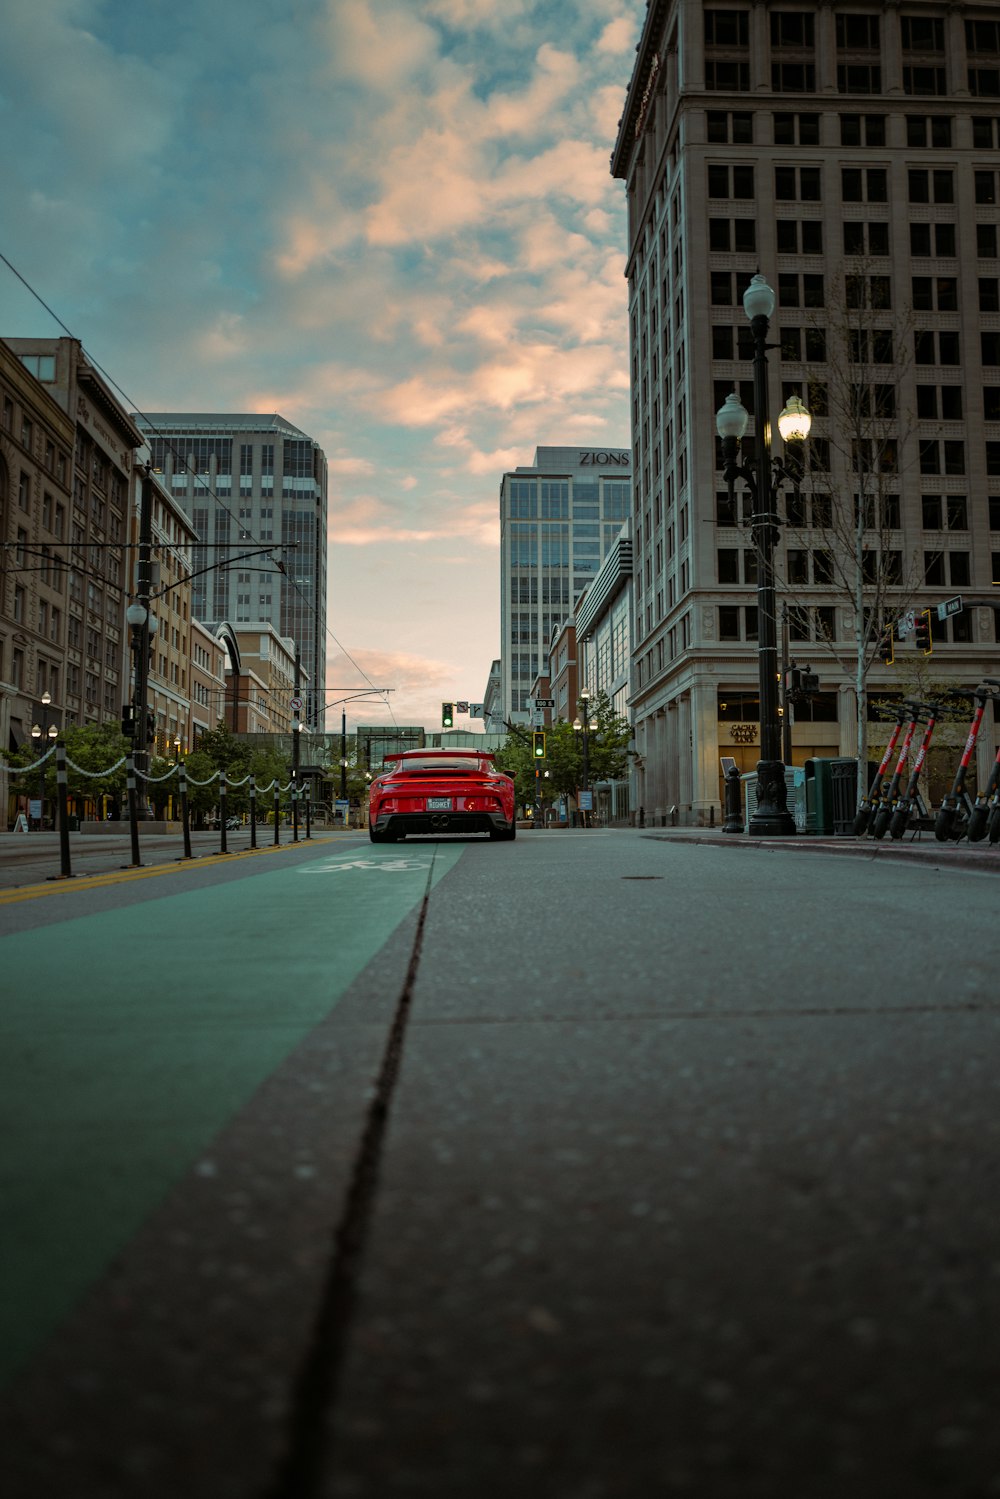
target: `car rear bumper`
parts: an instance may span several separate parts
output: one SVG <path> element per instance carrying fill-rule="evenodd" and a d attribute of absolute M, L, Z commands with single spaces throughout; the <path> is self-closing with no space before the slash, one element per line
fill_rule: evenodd
<path fill-rule="evenodd" d="M 392 835 L 409 834 L 418 835 L 486 833 L 507 830 L 511 825 L 501 812 L 489 812 L 484 810 L 468 811 L 409 812 L 378 815 L 373 824 L 376 833 Z"/>

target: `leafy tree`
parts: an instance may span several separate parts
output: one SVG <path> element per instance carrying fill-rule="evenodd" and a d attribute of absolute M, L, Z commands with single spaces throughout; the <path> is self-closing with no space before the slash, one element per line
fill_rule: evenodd
<path fill-rule="evenodd" d="M 518 803 L 523 806 L 533 805 L 536 794 L 536 783 L 543 804 L 558 795 L 576 796 L 583 783 L 583 734 L 563 719 L 545 728 L 546 754 L 543 769 L 547 773 L 536 780 L 537 763 L 532 754 L 532 732 L 519 726 L 512 726 L 505 744 L 495 756 L 497 767 L 514 776 Z M 596 782 L 622 780 L 627 773 L 633 729 L 627 719 L 615 711 L 607 694 L 602 691 L 591 699 L 587 740 L 588 780 L 591 789 Z"/>
<path fill-rule="evenodd" d="M 68 763 L 67 790 L 70 806 L 78 811 L 86 800 L 97 801 L 104 795 L 112 797 L 116 805 L 123 804 L 126 787 L 126 766 L 121 761 L 131 746 L 121 735 L 119 724 L 111 722 L 81 726 L 70 725 L 59 735 L 65 745 Z M 48 747 L 47 743 L 41 750 L 32 740 L 14 754 L 6 756 L 10 765 L 23 766 L 34 764 Z M 56 756 L 51 754 L 45 765 L 45 797 L 53 802 L 57 794 Z M 29 794 L 35 795 L 39 784 L 35 776 L 17 780 Z M 75 769 L 77 765 L 90 774 L 82 774 Z"/>
<path fill-rule="evenodd" d="M 203 822 L 205 815 L 214 811 L 218 803 L 219 795 L 219 782 L 214 777 L 217 767 L 209 756 L 202 751 L 200 747 L 185 757 L 184 765 L 188 775 L 188 787 L 189 809 L 195 821 L 199 823 Z M 208 781 L 208 785 L 194 784 Z"/>
<path fill-rule="evenodd" d="M 823 312 L 815 316 L 809 331 L 827 343 L 827 381 L 809 381 L 804 395 L 815 421 L 803 454 L 808 470 L 802 492 L 785 493 L 785 547 L 775 559 L 779 587 L 789 603 L 786 610 L 795 655 L 809 655 L 811 638 L 854 686 L 860 795 L 867 753 L 867 675 L 879 659 L 883 635 L 910 606 L 924 580 L 922 555 L 899 550 L 904 476 L 916 453 L 914 416 L 897 408 L 901 376 L 913 361 L 912 311 L 894 311 L 881 263 L 858 256 L 847 274 L 833 280 Z M 798 457 L 786 449 L 786 465 L 793 469 Z M 887 366 L 893 366 L 893 379 L 886 380 Z"/>

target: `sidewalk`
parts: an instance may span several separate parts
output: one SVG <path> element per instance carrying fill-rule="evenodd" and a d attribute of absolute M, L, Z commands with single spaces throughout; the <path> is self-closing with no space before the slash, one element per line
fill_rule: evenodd
<path fill-rule="evenodd" d="M 0 837 L 0 890 L 14 889 L 62 878 L 60 837 L 58 832 L 8 833 Z M 122 823 L 120 832 L 91 834 L 75 831 L 69 833 L 70 868 L 72 877 L 92 876 L 131 866 L 132 848 L 128 823 Z M 151 834 L 139 827 L 140 863 L 145 866 L 173 863 L 185 856 L 182 831 Z M 221 853 L 221 835 L 219 830 L 200 830 L 190 832 L 193 858 L 206 858 Z M 227 831 L 227 854 L 240 853 L 250 849 L 250 827 Z M 274 827 L 261 825 L 257 830 L 257 849 L 262 850 L 274 846 Z M 345 836 L 344 828 L 324 827 L 312 829 L 312 839 Z M 293 841 L 291 826 L 280 828 L 280 844 L 284 846 Z M 305 841 L 304 827 L 299 828 L 299 842 Z"/>
<path fill-rule="evenodd" d="M 869 837 L 800 834 L 782 838 L 765 839 L 743 834 L 725 834 L 718 828 L 652 828 L 640 830 L 643 837 L 669 841 L 677 839 L 687 842 L 728 845 L 733 847 L 780 850 L 796 853 L 820 852 L 865 859 L 878 859 L 947 868 L 965 868 L 1000 873 L 1000 849 L 984 840 L 978 843 L 939 843 L 933 834 L 925 832 L 896 841 L 887 838 L 877 841 Z"/>

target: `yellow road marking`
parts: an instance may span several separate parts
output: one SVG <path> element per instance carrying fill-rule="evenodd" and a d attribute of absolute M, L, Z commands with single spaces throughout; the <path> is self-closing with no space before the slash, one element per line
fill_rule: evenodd
<path fill-rule="evenodd" d="M 233 861 L 299 847 L 295 842 L 223 854 L 219 852 L 194 856 L 190 859 L 178 857 L 175 861 L 151 866 L 131 866 L 101 874 L 65 877 L 60 874 L 44 884 L 20 887 L 16 889 L 0 892 L 0 907 L 67 891 L 91 890 L 170 873 L 177 873 L 209 860 Z M 309 842 L 316 844 L 334 841 L 331 837 L 312 837 Z"/>

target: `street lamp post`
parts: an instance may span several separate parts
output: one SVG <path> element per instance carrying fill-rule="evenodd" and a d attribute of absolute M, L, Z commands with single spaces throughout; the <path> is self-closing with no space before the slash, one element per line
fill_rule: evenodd
<path fill-rule="evenodd" d="M 30 733 L 40 754 L 46 741 L 54 743 L 59 731 L 57 722 L 49 722 L 47 711 L 42 716 L 44 722 L 33 724 Z M 39 814 L 38 823 L 40 831 L 44 826 L 45 768 L 44 761 L 40 767 L 39 790 Z M 52 700 L 49 692 L 45 691 L 41 698 L 41 705 L 47 710 Z"/>
<path fill-rule="evenodd" d="M 582 720 L 578 716 L 573 725 L 574 730 L 582 733 L 582 777 L 581 792 L 589 795 L 589 735 L 590 719 L 589 710 L 590 692 L 585 687 L 580 693 L 579 704 L 582 714 Z M 585 804 L 581 809 L 582 826 L 588 827 L 587 814 L 589 809 Z"/>
<path fill-rule="evenodd" d="M 802 473 L 800 446 L 808 434 L 812 419 L 798 396 L 792 396 L 778 417 L 779 432 L 788 447 L 787 462 L 771 458 L 767 379 L 767 348 L 767 338 L 776 295 L 759 271 L 752 279 L 742 299 L 754 340 L 753 372 L 754 378 L 755 432 L 754 459 L 738 459 L 739 445 L 750 419 L 736 392 L 730 394 L 717 415 L 717 432 L 722 441 L 724 475 L 731 495 L 737 477 L 748 487 L 753 503 L 751 526 L 757 561 L 760 753 L 757 769 L 757 805 L 748 827 L 751 834 L 767 836 L 795 834 L 795 823 L 788 809 L 778 707 L 778 661 L 773 562 L 778 533 L 777 491 L 786 480 L 798 488 Z"/>
<path fill-rule="evenodd" d="M 158 628 L 158 621 L 141 597 L 137 597 L 126 609 L 126 619 L 130 628 L 133 659 L 132 722 L 133 765 L 140 773 L 146 770 L 147 751 L 150 737 L 148 707 L 149 657 L 150 647 Z M 146 797 L 144 792 L 137 814 L 141 819 L 147 816 Z"/>

